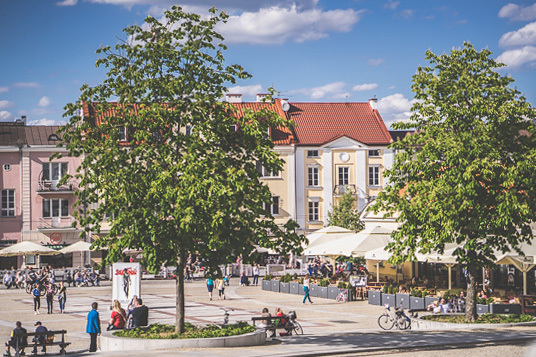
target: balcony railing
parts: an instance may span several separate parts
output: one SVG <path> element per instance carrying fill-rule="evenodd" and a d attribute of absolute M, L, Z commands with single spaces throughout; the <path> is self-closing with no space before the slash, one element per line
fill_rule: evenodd
<path fill-rule="evenodd" d="M 74 229 L 72 225 L 74 221 L 74 217 L 50 217 L 52 218 L 41 217 L 38 221 L 38 229 Z"/>
<path fill-rule="evenodd" d="M 58 185 L 56 181 L 44 180 L 38 180 L 38 192 L 43 193 L 62 193 L 60 192 L 70 193 L 74 192 L 78 187 L 78 182 L 71 180 L 64 184 Z"/>
<path fill-rule="evenodd" d="M 352 193 L 350 194 L 356 195 L 357 194 L 357 190 L 356 185 L 352 184 L 347 184 L 349 185 L 335 185 L 333 192 L 334 195 L 343 195 L 347 193 Z"/>

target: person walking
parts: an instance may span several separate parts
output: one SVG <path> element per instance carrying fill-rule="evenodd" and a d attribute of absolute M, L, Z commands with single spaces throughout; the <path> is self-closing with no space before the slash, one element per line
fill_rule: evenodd
<path fill-rule="evenodd" d="M 92 310 L 88 313 L 87 318 L 87 324 L 86 331 L 90 336 L 90 343 L 89 352 L 97 352 L 97 336 L 101 334 L 100 319 L 99 314 L 97 310 L 98 308 L 98 302 L 93 302 L 91 306 Z"/>
<path fill-rule="evenodd" d="M 309 274 L 307 274 L 304 279 L 303 286 L 304 284 L 303 290 L 304 288 L 304 293 L 305 295 L 302 303 L 305 304 L 306 299 L 308 299 L 311 304 L 313 303 L 310 298 L 309 292 L 310 288 L 310 278 Z"/>
<path fill-rule="evenodd" d="M 48 314 L 52 314 L 53 312 L 53 307 L 54 293 L 54 289 L 52 283 L 49 283 L 47 287 L 46 285 L 46 294 L 47 308 L 47 312 Z"/>
<path fill-rule="evenodd" d="M 209 300 L 212 300 L 212 294 L 214 287 L 214 282 L 211 275 L 210 275 L 206 281 L 209 298 Z"/>
<path fill-rule="evenodd" d="M 225 300 L 225 292 L 224 294 L 225 288 L 225 283 L 223 278 L 218 278 L 216 281 L 218 292 L 218 300 L 221 300 L 223 296 L 223 300 Z"/>
<path fill-rule="evenodd" d="M 60 282 L 60 284 L 58 292 L 58 300 L 60 308 L 60 313 L 65 313 L 66 293 L 66 288 L 63 282 Z"/>
<path fill-rule="evenodd" d="M 34 311 L 35 315 L 39 314 L 40 304 L 40 299 L 41 293 L 40 289 L 39 284 L 35 284 L 33 289 L 32 290 L 32 294 L 34 301 Z"/>
<path fill-rule="evenodd" d="M 254 264 L 256 265 L 253 268 L 253 285 L 257 286 L 258 284 L 259 277 L 260 273 L 259 265 L 258 264 Z"/>

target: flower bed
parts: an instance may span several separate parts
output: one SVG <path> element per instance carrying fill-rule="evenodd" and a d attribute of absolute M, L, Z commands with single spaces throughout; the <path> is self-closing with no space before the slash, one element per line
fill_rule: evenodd
<path fill-rule="evenodd" d="M 183 339 L 206 338 L 233 336 L 246 334 L 255 331 L 255 327 L 245 322 L 241 322 L 229 325 L 222 327 L 215 325 L 211 325 L 204 327 L 198 327 L 190 323 L 185 323 L 185 330 L 184 334 L 175 334 L 175 327 L 170 325 L 154 324 L 146 328 L 138 328 L 127 330 L 122 330 L 114 332 L 113 335 L 119 337 L 146 339 Z"/>
<path fill-rule="evenodd" d="M 438 322 L 459 323 L 491 324 L 518 323 L 526 322 L 530 322 L 534 321 L 534 317 L 530 315 L 524 314 L 523 315 L 511 314 L 506 315 L 500 314 L 485 314 L 479 315 L 475 322 L 466 322 L 464 314 L 438 314 L 434 315 L 430 315 L 422 316 L 421 319 L 425 320 Z"/>

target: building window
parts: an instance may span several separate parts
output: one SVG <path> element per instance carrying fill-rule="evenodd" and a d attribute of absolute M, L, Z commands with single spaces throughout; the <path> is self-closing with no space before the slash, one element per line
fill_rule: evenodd
<path fill-rule="evenodd" d="M 338 170 L 338 184 L 341 185 L 348 185 L 349 183 L 349 167 L 339 167 Z"/>
<path fill-rule="evenodd" d="M 309 168 L 308 166 L 308 186 L 319 186 L 319 168 L 314 166 L 310 166 Z"/>
<path fill-rule="evenodd" d="M 126 128 L 124 126 L 120 126 L 118 127 L 119 135 L 119 140 L 122 141 L 126 141 L 127 138 L 126 133 Z"/>
<path fill-rule="evenodd" d="M 317 201 L 310 201 L 308 202 L 309 210 L 309 216 L 308 214 L 309 219 L 307 220 L 312 221 L 319 221 L 319 202 Z"/>
<path fill-rule="evenodd" d="M 307 157 L 310 158 L 315 158 L 319 157 L 319 151 L 317 150 L 307 150 Z"/>
<path fill-rule="evenodd" d="M 229 126 L 230 130 L 230 131 L 235 132 L 237 131 L 238 126 L 235 124 L 233 124 Z"/>
<path fill-rule="evenodd" d="M 190 125 L 186 125 L 185 130 L 185 135 L 189 136 L 192 135 L 192 127 L 194 126 Z"/>
<path fill-rule="evenodd" d="M 380 184 L 380 170 L 379 166 L 370 166 L 369 169 L 369 186 L 379 186 Z"/>
<path fill-rule="evenodd" d="M 35 255 L 27 255 L 26 258 L 26 264 L 28 265 L 32 265 L 36 264 L 36 262 Z"/>
<path fill-rule="evenodd" d="M 43 199 L 43 210 L 42 214 L 44 218 L 59 217 L 69 217 L 69 206 L 68 199 Z"/>
<path fill-rule="evenodd" d="M 273 177 L 279 177 L 279 173 L 278 171 L 272 172 L 270 171 L 262 165 L 260 161 L 257 161 L 256 166 L 257 170 L 261 175 L 261 176 L 266 178 Z"/>
<path fill-rule="evenodd" d="M 43 171 L 43 175 L 42 177 L 43 181 L 59 181 L 62 177 L 68 173 L 68 163 L 43 163 L 42 167 Z"/>
<path fill-rule="evenodd" d="M 279 197 L 277 196 L 273 196 L 272 199 L 272 203 L 270 204 L 269 205 L 265 203 L 263 206 L 264 210 L 269 213 L 273 215 L 279 215 Z"/>
<path fill-rule="evenodd" d="M 380 150 L 378 149 L 374 149 L 376 150 L 369 150 L 368 153 L 369 157 L 380 157 Z"/>
<path fill-rule="evenodd" d="M 15 194 L 15 190 L 11 190 L 7 189 L 6 190 L 2 190 L 1 199 L 1 217 L 14 217 L 15 215 L 15 199 L 14 201 Z"/>
<path fill-rule="evenodd" d="M 3 167 L 4 170 L 7 171 L 11 171 L 11 164 L 4 164 Z"/>

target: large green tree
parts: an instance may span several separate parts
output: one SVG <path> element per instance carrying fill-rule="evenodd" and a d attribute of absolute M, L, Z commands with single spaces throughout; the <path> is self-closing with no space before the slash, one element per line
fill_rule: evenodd
<path fill-rule="evenodd" d="M 401 226 L 393 233 L 394 241 L 389 247 L 394 254 L 393 262 L 397 263 L 413 258 L 416 252 L 427 253 L 434 249 L 442 253 L 446 243 L 455 243 L 459 246 L 454 253 L 459 263 L 466 265 L 468 282 L 466 319 L 472 322 L 476 317 L 476 278 L 477 268 L 494 264 L 496 253 L 514 250 L 522 243 L 532 240 L 532 231 L 529 224 L 536 220 L 536 128 L 534 122 L 536 113 L 520 92 L 510 87 L 513 79 L 496 71 L 504 65 L 494 61 L 489 50 L 478 51 L 468 42 L 461 49 L 455 49 L 449 54 L 437 55 L 428 50 L 425 55 L 431 66 L 419 67 L 413 78 L 412 88 L 417 100 L 412 109 L 412 116 L 408 122 L 394 125 L 398 129 L 415 129 L 415 134 L 391 145 L 400 151 L 391 170 L 385 173 L 391 184 L 380 194 L 374 207 L 376 211 L 399 212 Z"/>
<path fill-rule="evenodd" d="M 83 160 L 76 176 L 80 180 L 77 220 L 86 233 L 99 233 L 103 222 L 107 220 L 111 228 L 95 242 L 97 247 L 108 247 L 108 263 L 116 261 L 124 248 L 143 249 L 143 265 L 156 270 L 162 263 L 177 265 L 176 331 L 181 334 L 184 329 L 184 282 L 182 273 L 189 254 L 197 254 L 211 274 L 219 274 L 218 266 L 242 256 L 246 262 L 257 244 L 285 253 L 292 251 L 299 252 L 304 238 L 295 233 L 296 223 L 290 220 L 284 228 L 276 225 L 272 216 L 265 209 L 272 201 L 270 189 L 259 181 L 260 175 L 256 168 L 259 163 L 271 172 L 281 171 L 283 162 L 273 150 L 273 144 L 268 134 L 269 128 L 287 128 L 291 123 L 269 110 L 236 112 L 232 105 L 220 100 L 228 84 L 250 76 L 238 65 L 225 66 L 223 37 L 214 30 L 217 24 L 226 20 L 227 16 L 212 9 L 208 17 L 183 12 L 181 8 L 173 7 L 162 22 L 147 16 L 143 25 L 129 27 L 124 30 L 128 38 L 113 47 L 102 47 L 97 51 L 101 56 L 96 65 L 107 68 L 107 78 L 95 88 L 85 85 L 77 102 L 66 105 L 65 116 L 71 119 L 62 130 L 64 144 L 70 155 L 81 156 Z"/>
<path fill-rule="evenodd" d="M 355 232 L 359 232 L 364 228 L 364 224 L 360 219 L 360 214 L 356 207 L 356 199 L 351 192 L 345 192 L 335 206 L 328 212 L 328 226 L 337 226 L 352 230 Z"/>

